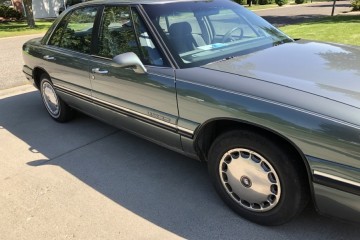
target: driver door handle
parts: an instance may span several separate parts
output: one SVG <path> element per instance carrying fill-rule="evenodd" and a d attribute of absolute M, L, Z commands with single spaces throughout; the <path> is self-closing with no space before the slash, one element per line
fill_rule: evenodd
<path fill-rule="evenodd" d="M 105 74 L 109 73 L 108 72 L 108 70 L 102 70 L 99 68 L 93 68 L 92 71 L 92 73 Z"/>
<path fill-rule="evenodd" d="M 43 56 L 43 59 L 48 60 L 55 60 L 55 57 L 49 56 L 50 55 L 47 55 Z"/>

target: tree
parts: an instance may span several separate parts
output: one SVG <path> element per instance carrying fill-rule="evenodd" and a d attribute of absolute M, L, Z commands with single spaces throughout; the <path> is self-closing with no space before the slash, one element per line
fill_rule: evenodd
<path fill-rule="evenodd" d="M 27 23 L 29 27 L 29 28 L 33 28 L 35 27 L 35 23 L 34 18 L 32 7 L 32 0 L 23 0 L 25 11 L 27 22 Z"/>
<path fill-rule="evenodd" d="M 334 14 L 336 2 L 336 0 L 333 0 L 333 5 L 331 15 L 332 17 Z"/>

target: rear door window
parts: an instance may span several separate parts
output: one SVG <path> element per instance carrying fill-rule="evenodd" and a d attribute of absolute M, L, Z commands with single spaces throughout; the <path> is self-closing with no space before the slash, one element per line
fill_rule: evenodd
<path fill-rule="evenodd" d="M 87 7 L 74 10 L 74 11 L 64 18 L 62 20 L 57 27 L 54 32 L 49 42 L 49 46 L 50 45 L 58 46 L 67 49 L 83 53 L 90 53 L 93 32 L 94 28 L 94 24 L 98 10 L 98 7 Z"/>

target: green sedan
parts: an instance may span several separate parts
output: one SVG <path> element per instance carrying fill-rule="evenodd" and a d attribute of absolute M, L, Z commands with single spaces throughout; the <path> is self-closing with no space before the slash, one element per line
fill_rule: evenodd
<path fill-rule="evenodd" d="M 69 121 L 79 111 L 190 157 L 207 163 L 211 180 L 217 192 L 227 205 L 241 216 L 256 223 L 266 225 L 278 225 L 288 222 L 301 212 L 311 199 L 320 213 L 354 221 L 360 221 L 360 72 L 359 67 L 360 51 L 357 47 L 299 40 L 293 40 L 258 16 L 230 0 L 166 1 L 145 0 L 123 1 L 90 1 L 75 5 L 62 13 L 43 38 L 33 39 L 23 45 L 24 74 L 40 91 L 46 110 L 53 119 L 59 122 Z"/>

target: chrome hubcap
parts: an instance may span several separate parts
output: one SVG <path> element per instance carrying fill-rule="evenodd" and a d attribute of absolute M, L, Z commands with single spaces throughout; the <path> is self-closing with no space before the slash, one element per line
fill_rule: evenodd
<path fill-rule="evenodd" d="M 270 210 L 278 204 L 281 193 L 281 188 L 279 179 L 277 173 L 269 162 L 259 154 L 248 149 L 241 148 L 237 148 L 229 151 L 224 154 L 220 162 L 219 169 L 220 178 L 225 189 L 230 196 L 241 206 L 249 210 L 257 212 L 265 212 Z"/>
<path fill-rule="evenodd" d="M 42 86 L 42 95 L 45 105 L 49 112 L 52 116 L 56 117 L 58 116 L 60 111 L 58 98 L 51 84 L 47 82 L 44 82 Z"/>

